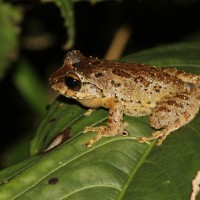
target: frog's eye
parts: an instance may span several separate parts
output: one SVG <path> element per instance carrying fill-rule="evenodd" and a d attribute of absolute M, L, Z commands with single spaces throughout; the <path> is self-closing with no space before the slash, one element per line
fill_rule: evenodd
<path fill-rule="evenodd" d="M 67 74 L 65 77 L 65 78 L 64 82 L 65 80 L 65 85 L 69 88 L 73 90 L 78 91 L 81 87 L 81 82 L 79 77 L 74 74 Z"/>

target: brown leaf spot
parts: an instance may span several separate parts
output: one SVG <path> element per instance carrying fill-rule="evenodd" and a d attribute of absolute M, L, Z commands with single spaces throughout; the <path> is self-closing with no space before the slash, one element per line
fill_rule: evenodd
<path fill-rule="evenodd" d="M 51 123 L 56 121 L 56 118 L 52 118 L 48 121 Z"/>
<path fill-rule="evenodd" d="M 47 105 L 46 107 L 46 111 L 48 111 L 50 107 L 50 105 Z"/>
<path fill-rule="evenodd" d="M 65 129 L 57 135 L 57 137 L 53 139 L 53 140 L 47 148 L 46 150 L 45 148 L 45 152 L 48 151 L 52 150 L 57 147 L 59 146 L 69 139 L 70 139 L 71 135 L 70 137 L 70 130 L 71 129 L 67 128 Z"/>
<path fill-rule="evenodd" d="M 57 184 L 59 181 L 59 179 L 55 177 L 53 178 L 52 178 L 48 180 L 48 184 L 53 185 Z"/>

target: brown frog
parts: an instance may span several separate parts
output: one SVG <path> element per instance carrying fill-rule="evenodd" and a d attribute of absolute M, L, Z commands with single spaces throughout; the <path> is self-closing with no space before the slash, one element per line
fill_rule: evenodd
<path fill-rule="evenodd" d="M 200 105 L 200 76 L 180 71 L 174 68 L 157 68 L 148 65 L 137 63 L 123 63 L 107 60 L 102 60 L 92 57 L 86 57 L 77 50 L 74 50 L 67 53 L 62 67 L 50 76 L 50 83 L 53 89 L 67 97 L 75 99 L 85 106 L 91 108 L 103 107 L 109 109 L 108 126 L 86 127 L 84 131 L 94 131 L 98 134 L 86 143 L 87 146 L 91 146 L 95 142 L 102 137 L 109 137 L 124 133 L 124 126 L 122 122 L 123 114 L 131 116 L 144 116 L 148 115 L 151 127 L 159 130 L 155 132 L 149 137 L 143 137 L 138 139 L 139 143 L 159 138 L 158 139 L 157 145 L 161 145 L 164 139 L 173 131 L 183 126 L 192 120 L 198 113 Z"/>

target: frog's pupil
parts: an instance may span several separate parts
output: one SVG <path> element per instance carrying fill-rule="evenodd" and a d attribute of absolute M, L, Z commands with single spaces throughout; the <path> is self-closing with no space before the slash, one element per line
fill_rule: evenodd
<path fill-rule="evenodd" d="M 76 91 L 80 89 L 81 85 L 81 81 L 76 79 L 72 77 L 65 77 L 65 85 L 69 88 Z"/>

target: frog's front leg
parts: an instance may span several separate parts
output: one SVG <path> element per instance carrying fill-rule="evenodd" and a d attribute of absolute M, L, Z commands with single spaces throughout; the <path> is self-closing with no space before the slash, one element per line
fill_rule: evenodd
<path fill-rule="evenodd" d="M 199 110 L 200 102 L 200 91 L 196 90 L 189 92 L 184 92 L 176 94 L 173 96 L 166 98 L 163 99 L 157 106 L 152 114 L 149 118 L 151 126 L 156 129 L 163 129 L 153 133 L 150 137 L 143 137 L 138 139 L 139 142 L 152 141 L 150 140 L 158 139 L 157 146 L 161 145 L 162 143 L 169 134 L 173 131 L 187 124 L 188 123 L 195 117 Z"/>
<path fill-rule="evenodd" d="M 93 131 L 93 132 L 97 132 L 97 135 L 93 138 L 85 143 L 87 147 L 89 147 L 98 140 L 102 137 L 110 137 L 114 136 L 118 134 L 122 134 L 124 130 L 124 127 L 122 123 L 123 115 L 122 107 L 121 103 L 114 98 L 98 98 L 100 99 L 95 99 L 95 101 L 93 103 L 99 107 L 104 107 L 108 109 L 109 109 L 108 124 L 107 126 L 91 127 L 86 127 L 84 130 L 84 132 Z"/>

